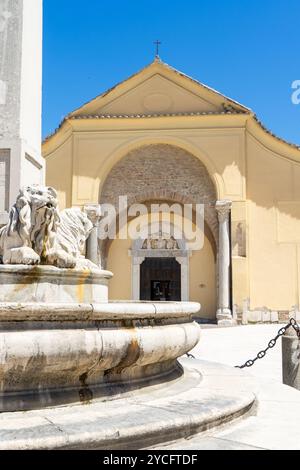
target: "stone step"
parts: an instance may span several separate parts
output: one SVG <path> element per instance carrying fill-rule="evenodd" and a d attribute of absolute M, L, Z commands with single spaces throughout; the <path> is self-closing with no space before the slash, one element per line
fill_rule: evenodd
<path fill-rule="evenodd" d="M 181 363 L 186 371 L 182 378 L 163 385 L 142 388 L 138 391 L 129 393 L 121 399 L 104 402 L 95 401 L 82 405 L 78 404 L 27 412 L 6 413 L 0 414 L 0 449 L 14 450 L 39 449 L 137 449 L 162 444 L 169 441 L 188 437 L 238 419 L 251 411 L 256 398 L 256 389 L 255 380 L 242 371 L 227 366 L 190 359 L 182 359 Z"/>

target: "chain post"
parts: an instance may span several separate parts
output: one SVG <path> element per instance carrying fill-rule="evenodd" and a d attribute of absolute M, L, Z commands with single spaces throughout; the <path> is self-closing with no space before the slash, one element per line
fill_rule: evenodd
<path fill-rule="evenodd" d="M 292 318 L 292 330 L 288 331 L 283 335 L 282 340 L 282 369 L 283 383 L 292 387 L 300 391 L 300 328 L 296 321 Z"/>
<path fill-rule="evenodd" d="M 296 333 L 299 341 L 300 341 L 300 328 L 297 322 L 294 318 L 292 318 L 287 325 L 286 325 L 279 330 L 276 336 L 269 341 L 267 348 L 259 352 L 258 353 L 254 359 L 250 359 L 240 366 L 236 366 L 236 368 L 242 369 L 251 367 L 255 364 L 258 359 L 263 359 L 266 355 L 269 350 L 274 348 L 276 346 L 278 339 L 284 335 L 288 329 L 292 327 Z"/>

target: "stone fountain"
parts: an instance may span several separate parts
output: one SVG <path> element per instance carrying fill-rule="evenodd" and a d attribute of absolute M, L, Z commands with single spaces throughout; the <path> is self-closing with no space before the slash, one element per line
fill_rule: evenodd
<path fill-rule="evenodd" d="M 146 443 L 161 442 L 195 433 L 248 412 L 254 401 L 254 394 L 245 391 L 237 378 L 235 394 L 227 390 L 220 392 L 219 373 L 210 365 L 178 359 L 195 347 L 200 338 L 200 326 L 192 319 L 201 307 L 196 303 L 108 302 L 108 283 L 113 273 L 102 270 L 82 255 L 86 241 L 94 227 L 86 215 L 78 209 L 70 209 L 60 212 L 57 207 L 57 195 L 55 189 L 33 186 L 22 189 L 10 213 L 9 222 L 0 232 L 0 381 L 0 448 L 9 449 L 95 448 L 144 447 Z M 205 370 L 209 378 L 210 389 L 204 386 Z M 116 415 L 121 417 L 116 430 Z M 160 406 L 157 400 L 165 400 Z"/>

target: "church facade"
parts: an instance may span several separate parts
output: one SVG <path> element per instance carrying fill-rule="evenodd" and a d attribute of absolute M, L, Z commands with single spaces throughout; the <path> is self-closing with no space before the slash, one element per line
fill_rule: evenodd
<path fill-rule="evenodd" d="M 46 161 L 46 182 L 58 190 L 61 208 L 75 206 L 83 207 L 92 204 L 114 204 L 119 221 L 123 218 L 118 207 L 118 196 L 127 196 L 129 207 L 133 204 L 200 205 L 204 206 L 204 221 L 202 231 L 203 244 L 197 249 L 191 249 L 187 239 L 170 236 L 166 223 L 175 227 L 185 215 L 173 214 L 169 220 L 163 209 L 159 215 L 157 228 L 150 237 L 135 239 L 118 237 L 112 240 L 99 240 L 99 258 L 103 267 L 115 273 L 110 285 L 110 300 L 188 300 L 201 302 L 201 318 L 227 323 L 231 323 L 233 312 L 242 312 L 250 318 L 277 318 L 281 314 L 286 314 L 300 305 L 300 184 L 300 149 L 275 136 L 265 129 L 251 110 L 172 68 L 158 59 L 135 75 L 68 115 L 55 133 L 46 139 L 43 145 L 43 155 Z M 127 218 L 126 224 L 149 224 L 149 217 L 138 213 Z M 119 230 L 125 229 L 118 223 Z"/>

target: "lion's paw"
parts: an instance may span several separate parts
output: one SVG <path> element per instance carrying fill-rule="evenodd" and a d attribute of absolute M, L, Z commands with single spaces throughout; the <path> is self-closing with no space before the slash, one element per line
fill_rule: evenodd
<path fill-rule="evenodd" d="M 11 249 L 8 253 L 7 252 L 3 258 L 5 264 L 10 264 L 31 265 L 36 265 L 40 264 L 40 256 L 31 249 L 32 248 L 26 247 L 20 247 L 22 248 L 17 248 Z"/>
<path fill-rule="evenodd" d="M 63 252 L 60 252 L 56 255 L 54 264 L 59 268 L 64 269 L 70 269 L 75 268 L 76 264 L 76 260 L 73 256 Z"/>

